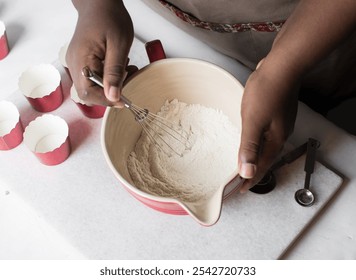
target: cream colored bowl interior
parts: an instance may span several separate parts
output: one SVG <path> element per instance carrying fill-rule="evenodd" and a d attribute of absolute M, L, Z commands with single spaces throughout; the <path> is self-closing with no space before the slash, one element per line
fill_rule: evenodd
<path fill-rule="evenodd" d="M 242 85 L 231 75 L 217 66 L 203 61 L 192 59 L 173 58 L 158 61 L 147 66 L 139 71 L 125 86 L 122 93 L 135 104 L 141 107 L 149 109 L 150 112 L 155 113 L 159 110 L 166 100 L 171 100 L 176 98 L 180 101 L 190 104 L 200 104 L 205 106 L 222 110 L 239 129 L 241 126 L 240 111 L 240 107 L 243 90 Z M 140 135 L 141 131 L 140 125 L 135 122 L 133 114 L 127 109 L 122 109 L 110 108 L 105 114 L 103 121 L 102 137 L 103 150 L 105 155 L 115 174 L 121 181 L 125 181 L 131 185 L 127 186 L 142 195 L 152 198 L 152 195 L 145 194 L 135 188 L 127 169 L 127 158 L 129 154 L 133 149 Z M 164 197 L 159 199 L 166 201 Z M 232 178 L 227 178 L 227 182 Z"/>

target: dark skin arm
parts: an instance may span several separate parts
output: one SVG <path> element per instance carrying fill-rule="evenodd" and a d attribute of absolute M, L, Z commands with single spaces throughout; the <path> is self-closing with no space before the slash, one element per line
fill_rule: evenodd
<path fill-rule="evenodd" d="M 240 175 L 248 179 L 240 191 L 245 192 L 262 178 L 277 156 L 293 129 L 296 116 L 298 91 L 300 83 L 307 72 L 349 36 L 356 29 L 356 1 L 350 0 L 302 0 L 290 17 L 278 35 L 269 54 L 260 64 L 256 71 L 252 73 L 246 85 L 242 103 L 242 131 L 241 144 L 238 158 Z"/>
<path fill-rule="evenodd" d="M 72 0 L 73 4 L 78 12 L 78 19 L 75 32 L 68 48 L 66 59 L 75 86 L 81 99 L 90 104 L 99 104 L 109 106 L 121 105 L 119 102 L 122 85 L 128 71 L 133 69 L 127 68 L 128 60 L 128 55 L 133 39 L 134 34 L 132 21 L 121 0 Z M 88 66 L 98 74 L 103 75 L 104 85 L 104 95 L 101 89 L 95 86 L 81 75 L 81 70 L 84 66 Z"/>

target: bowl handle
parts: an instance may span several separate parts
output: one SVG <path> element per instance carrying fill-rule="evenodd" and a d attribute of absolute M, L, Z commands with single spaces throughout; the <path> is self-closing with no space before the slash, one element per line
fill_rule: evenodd
<path fill-rule="evenodd" d="M 150 63 L 154 62 L 158 60 L 165 59 L 166 57 L 164 49 L 160 40 L 157 39 L 157 40 L 150 41 L 145 44 L 145 48 L 149 59 Z"/>

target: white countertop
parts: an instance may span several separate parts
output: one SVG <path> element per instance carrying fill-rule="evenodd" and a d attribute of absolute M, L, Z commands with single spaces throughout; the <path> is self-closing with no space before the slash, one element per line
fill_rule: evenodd
<path fill-rule="evenodd" d="M 326 208 L 314 221 L 284 257 L 288 259 L 356 259 L 356 219 L 352 216 L 356 209 L 354 200 L 356 196 L 356 138 L 337 127 L 302 104 L 299 109 L 296 127 L 290 142 L 297 144 L 303 142 L 310 136 L 321 140 L 320 159 L 345 177 L 344 184 L 341 190 L 332 200 Z M 37 0 L 24 1 L 16 0 L 5 0 L 0 3 L 0 19 L 5 22 L 11 49 L 9 56 L 0 62 L 0 100 L 9 98 L 18 88 L 17 83 L 19 75 L 31 65 L 41 63 L 52 63 L 57 60 L 60 47 L 69 40 L 75 27 L 76 13 L 70 1 L 56 0 L 51 1 Z M 29 195 L 21 195 L 9 182 L 14 182 L 8 178 L 18 175 L 26 176 L 26 172 L 14 170 L 14 174 L 3 174 L 0 166 L 0 259 L 84 259 L 105 256 L 103 252 L 91 255 L 68 240 L 65 231 L 58 230 L 59 221 L 45 219 L 46 215 L 42 211 L 51 205 L 36 205 L 36 198 L 28 202 Z M 138 0 L 125 1 L 133 19 L 137 38 L 146 41 L 157 39 L 161 40 L 169 57 L 194 57 L 214 62 L 232 73 L 243 83 L 246 79 L 249 72 L 234 61 L 216 52 L 167 23 Z M 80 220 L 80 210 L 67 225 L 75 225 L 75 221 L 84 223 L 95 223 L 89 219 Z M 67 213 L 55 213 L 51 217 L 62 219 L 70 219 L 71 215 Z M 90 233 L 77 232 L 78 236 L 82 236 L 87 239 L 88 246 L 97 240 L 90 240 Z M 19 154 L 17 147 L 14 151 L 2 152 L 8 157 L 10 153 Z M 128 204 L 138 204 L 127 195 Z M 130 252 L 128 256 L 135 258 L 134 252 Z M 34 13 L 34 6 L 41 11 Z M 124 230 L 118 234 L 130 234 Z M 171 249 L 172 257 L 176 253 Z M 76 203 L 74 199 L 69 204 Z M 174 32 L 174 40 L 171 39 Z"/>

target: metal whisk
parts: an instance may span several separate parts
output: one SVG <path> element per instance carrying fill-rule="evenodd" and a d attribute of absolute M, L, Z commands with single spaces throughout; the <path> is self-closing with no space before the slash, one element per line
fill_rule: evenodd
<path fill-rule="evenodd" d="M 158 115 L 152 113 L 147 109 L 142 108 L 132 103 L 129 99 L 122 95 L 121 94 L 120 99 L 124 102 L 125 108 L 127 108 L 132 112 L 134 116 L 136 121 L 140 124 L 143 130 L 148 136 L 152 142 L 162 150 L 169 154 L 169 150 L 173 152 L 179 156 L 183 156 L 183 151 L 191 149 L 191 145 L 189 141 L 189 133 L 180 126 Z M 95 73 L 87 66 L 82 69 L 82 74 L 87 78 L 103 88 L 103 80 L 100 76 Z M 168 140 L 164 138 L 164 134 L 170 137 Z"/>

